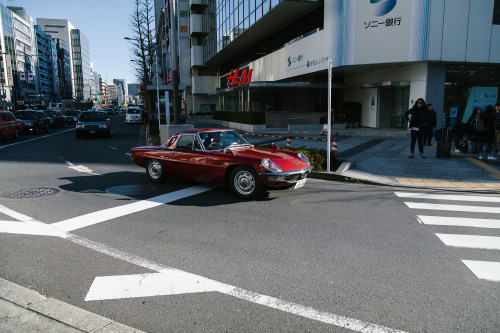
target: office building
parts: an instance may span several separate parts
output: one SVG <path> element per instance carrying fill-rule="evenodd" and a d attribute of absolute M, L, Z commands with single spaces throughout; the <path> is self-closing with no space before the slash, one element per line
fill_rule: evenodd
<path fill-rule="evenodd" d="M 414 0 L 402 1 L 390 0 L 378 1 L 356 0 L 303 1 L 273 0 L 239 1 L 222 0 L 218 1 L 190 1 L 189 33 L 191 38 L 192 91 L 194 112 L 200 111 L 205 107 L 228 111 L 249 111 L 266 112 L 267 127 L 283 127 L 298 118 L 313 122 L 323 122 L 328 111 L 327 71 L 330 60 L 333 66 L 333 97 L 334 117 L 336 122 L 349 122 L 354 104 L 360 106 L 359 122 L 361 126 L 376 128 L 405 128 L 406 124 L 402 114 L 420 97 L 433 104 L 438 113 L 439 126 L 466 118 L 474 106 L 484 107 L 497 101 L 500 76 L 500 0 Z"/>

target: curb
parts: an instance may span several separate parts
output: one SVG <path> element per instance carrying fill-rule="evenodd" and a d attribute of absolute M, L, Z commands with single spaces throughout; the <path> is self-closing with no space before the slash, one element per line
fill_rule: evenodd
<path fill-rule="evenodd" d="M 102 333 L 107 332 L 142 333 L 144 332 L 101 316 L 52 298 L 48 298 L 32 290 L 28 289 L 6 280 L 0 278 L 0 298 L 17 305 L 25 309 L 39 314 L 43 316 L 79 330 L 83 332 L 98 332 Z"/>

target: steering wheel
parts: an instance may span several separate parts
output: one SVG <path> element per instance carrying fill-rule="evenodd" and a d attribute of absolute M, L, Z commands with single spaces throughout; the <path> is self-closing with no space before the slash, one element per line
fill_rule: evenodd
<path fill-rule="evenodd" d="M 210 143 L 207 148 L 208 149 L 212 146 L 214 145 L 219 146 L 219 144 L 215 141 L 211 143 Z"/>

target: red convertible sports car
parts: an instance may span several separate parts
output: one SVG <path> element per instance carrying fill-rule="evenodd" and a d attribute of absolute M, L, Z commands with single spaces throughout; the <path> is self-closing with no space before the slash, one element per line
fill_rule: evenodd
<path fill-rule="evenodd" d="M 306 156 L 301 153 L 279 150 L 275 147 L 267 149 L 254 147 L 235 131 L 228 129 L 195 129 L 178 133 L 172 136 L 167 143 L 162 146 L 149 146 L 132 148 L 127 154 L 137 165 L 146 168 L 147 177 L 154 182 L 161 182 L 169 175 L 178 176 L 198 181 L 209 182 L 228 185 L 237 196 L 246 199 L 255 199 L 267 188 L 298 188 L 304 185 L 308 174 L 313 168 Z"/>

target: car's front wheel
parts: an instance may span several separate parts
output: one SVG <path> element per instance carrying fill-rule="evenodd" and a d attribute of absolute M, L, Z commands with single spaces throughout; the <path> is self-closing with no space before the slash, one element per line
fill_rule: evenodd
<path fill-rule="evenodd" d="M 150 161 L 149 159 L 146 168 L 146 172 L 149 180 L 153 182 L 163 182 L 166 177 L 166 173 L 160 160 L 152 159 Z"/>
<path fill-rule="evenodd" d="M 257 174 L 251 167 L 241 166 L 236 168 L 232 171 L 230 176 L 229 183 L 231 190 L 239 197 L 245 199 L 251 200 L 256 198 L 261 195 L 264 188 L 260 182 L 258 178 Z"/>

